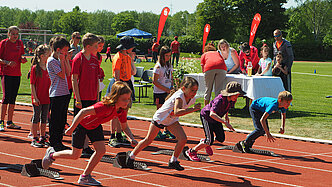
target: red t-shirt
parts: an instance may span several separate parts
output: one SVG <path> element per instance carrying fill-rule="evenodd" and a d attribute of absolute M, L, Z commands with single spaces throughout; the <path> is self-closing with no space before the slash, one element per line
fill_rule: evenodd
<path fill-rule="evenodd" d="M 72 84 L 71 77 L 72 77 L 70 72 L 70 76 L 66 76 L 67 79 L 68 89 L 71 90 L 73 89 Z M 73 60 L 69 60 L 70 66 L 72 66 Z"/>
<path fill-rule="evenodd" d="M 13 67 L 11 67 L 7 65 L 1 64 L 1 75 L 16 76 L 21 76 L 21 58 L 23 54 L 24 56 L 24 49 L 23 42 L 20 40 L 18 40 L 14 43 L 12 43 L 8 38 L 3 40 L 0 43 L 0 58 L 4 60 L 17 62 L 15 63 L 17 64 Z"/>
<path fill-rule="evenodd" d="M 258 70 L 259 66 L 258 64 L 260 59 L 259 59 L 258 55 L 258 51 L 256 47 L 252 46 L 250 46 L 250 55 L 248 56 L 242 51 L 241 51 L 239 56 L 240 60 L 240 69 L 242 70 L 246 70 L 247 64 L 250 60 L 252 63 L 253 69 L 256 73 Z"/>
<path fill-rule="evenodd" d="M 36 93 L 38 100 L 39 98 L 40 104 L 50 104 L 49 91 L 49 90 L 51 83 L 47 69 L 45 70 L 42 69 L 42 77 L 38 77 L 36 74 L 36 65 L 35 65 L 31 68 L 30 83 L 31 84 L 35 85 Z M 32 94 L 31 93 L 31 96 L 32 102 L 34 98 Z"/>
<path fill-rule="evenodd" d="M 80 52 L 74 57 L 72 67 L 72 75 L 76 74 L 78 75 L 78 79 L 79 95 L 80 93 L 81 100 L 96 100 L 97 96 L 98 90 L 97 90 L 99 82 L 98 78 L 99 72 L 99 62 L 97 57 L 93 55 L 91 55 L 90 60 L 87 60 L 85 56 L 84 56 L 82 52 Z"/>
<path fill-rule="evenodd" d="M 178 41 L 174 40 L 171 44 L 172 53 L 180 53 L 179 49 L 180 45 L 180 43 Z"/>
<path fill-rule="evenodd" d="M 121 123 L 123 123 L 127 122 L 127 110 L 120 109 L 117 113 L 115 106 L 108 106 L 103 104 L 103 102 L 98 102 L 93 105 L 96 115 L 89 115 L 84 118 L 80 123 L 83 127 L 89 130 L 95 129 L 96 128 L 101 124 L 105 123 L 117 117 Z"/>
<path fill-rule="evenodd" d="M 112 48 L 108 47 L 107 48 L 106 54 L 110 54 L 111 53 L 111 49 Z"/>
<path fill-rule="evenodd" d="M 152 51 L 154 52 L 158 52 L 158 50 L 159 44 L 156 42 L 155 42 L 152 47 Z"/>
<path fill-rule="evenodd" d="M 205 53 L 201 56 L 201 65 L 204 71 L 202 72 L 204 72 L 215 69 L 222 69 L 226 71 L 227 71 L 227 68 L 225 64 L 224 60 L 219 53 L 220 52 L 214 51 L 209 51 Z"/>

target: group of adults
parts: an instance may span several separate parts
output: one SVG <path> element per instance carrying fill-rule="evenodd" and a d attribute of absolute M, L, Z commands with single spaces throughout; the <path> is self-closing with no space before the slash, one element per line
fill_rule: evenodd
<path fill-rule="evenodd" d="M 208 44 L 204 49 L 204 53 L 201 57 L 201 65 L 204 75 L 206 88 L 205 90 L 204 99 L 205 105 L 209 103 L 211 97 L 211 93 L 214 86 L 216 96 L 218 95 L 225 85 L 226 74 L 236 74 L 240 73 L 247 74 L 248 64 L 251 64 L 252 68 L 252 74 L 254 74 L 258 71 L 259 67 L 259 53 L 257 47 L 251 46 L 246 42 L 241 45 L 239 55 L 234 48 L 231 48 L 229 44 L 225 39 L 221 39 L 218 44 L 216 49 L 212 44 Z M 291 43 L 282 37 L 282 32 L 280 29 L 276 29 L 273 34 L 275 41 L 273 44 L 273 58 L 274 62 L 278 54 L 282 54 L 282 64 L 287 67 L 288 72 L 285 76 L 285 79 L 282 79 L 285 90 L 291 92 L 291 68 L 293 63 L 294 57 L 292 48 Z"/>

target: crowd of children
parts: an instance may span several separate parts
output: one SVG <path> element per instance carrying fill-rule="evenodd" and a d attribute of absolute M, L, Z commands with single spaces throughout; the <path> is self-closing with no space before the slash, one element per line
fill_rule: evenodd
<path fill-rule="evenodd" d="M 104 38 L 90 33 L 85 34 L 82 39 L 83 48 L 80 52 L 79 40 L 81 39 L 79 32 L 74 32 L 70 44 L 64 37 L 56 37 L 52 38 L 49 45 L 44 44 L 37 47 L 35 51 L 30 72 L 31 96 L 33 108 L 31 131 L 32 140 L 31 147 L 48 147 L 42 162 L 43 169 L 48 169 L 56 159 L 77 159 L 85 155 L 90 158 L 86 167 L 78 180 L 78 184 L 89 185 L 100 185 L 101 183 L 92 177 L 91 173 L 106 151 L 103 128 L 101 124 L 111 121 L 111 136 L 108 144 L 115 148 L 114 139 L 125 141 L 134 147 L 133 151 L 127 154 L 126 163 L 129 168 L 134 168 L 135 157 L 158 136 L 167 136 L 178 139 L 167 167 L 178 170 L 184 170 L 178 159 L 187 141 L 187 136 L 179 121 L 179 117 L 200 110 L 200 116 L 205 134 L 205 138 L 200 141 L 198 145 L 186 151 L 185 155 L 192 161 L 200 161 L 196 153 L 203 148 L 208 155 L 213 155 L 212 146 L 215 140 L 222 142 L 226 140 L 223 125 L 234 131 L 228 116 L 229 110 L 233 107 L 239 96 L 245 94 L 238 82 L 229 82 L 224 90 L 218 95 L 201 110 L 201 103 L 196 103 L 195 96 L 199 86 L 195 78 L 185 77 L 179 86 L 173 87 L 171 55 L 171 49 L 167 46 L 161 46 L 159 59 L 154 55 L 156 62 L 153 72 L 153 80 L 154 88 L 153 95 L 157 110 L 153 116 L 146 137 L 138 143 L 135 139 L 127 123 L 127 114 L 130 107 L 135 98 L 131 78 L 136 72 L 133 57 L 133 49 L 137 45 L 132 37 L 125 37 L 120 40 L 119 51 L 111 61 L 114 79 L 108 90 L 106 96 L 102 98 L 100 87 L 105 75 L 101 67 L 102 57 L 100 53 L 105 43 Z M 12 122 L 13 113 L 21 75 L 20 64 L 27 62 L 26 58 L 22 58 L 23 52 L 22 42 L 18 38 L 19 29 L 14 26 L 8 29 L 8 38 L 0 42 L 0 58 L 3 94 L 1 112 L 0 131 L 4 131 L 4 120 L 9 103 L 7 128 L 21 128 Z M 270 114 L 280 111 L 282 123 L 279 133 L 285 133 L 285 113 L 293 98 L 290 92 L 285 91 L 280 93 L 277 99 L 264 97 L 253 101 L 249 109 L 255 129 L 245 140 L 239 143 L 242 152 L 249 152 L 257 138 L 266 134 L 268 141 L 276 141 L 269 131 L 267 119 Z M 272 60 L 268 57 L 269 49 L 266 45 L 262 47 L 257 75 L 279 75 L 282 79 L 287 73 L 287 69 L 281 64 L 282 56 L 278 54 L 276 58 L 277 64 L 272 69 Z M 74 119 L 66 131 L 67 115 L 69 102 L 74 92 Z M 62 141 L 64 134 L 72 136 L 72 148 L 64 145 Z M 49 117 L 49 142 L 46 136 L 46 124 Z M 110 56 L 110 46 L 108 46 L 106 61 Z M 123 140 L 122 132 L 129 140 Z M 93 146 L 94 150 L 89 147 L 90 142 Z M 159 131 L 164 128 L 163 134 Z"/>

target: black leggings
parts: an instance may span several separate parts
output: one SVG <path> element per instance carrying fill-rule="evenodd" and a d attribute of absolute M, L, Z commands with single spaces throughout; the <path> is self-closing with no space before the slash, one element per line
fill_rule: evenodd
<path fill-rule="evenodd" d="M 20 81 L 21 77 L 19 76 L 9 76 L 5 75 L 1 77 L 1 81 L 3 90 L 3 96 L 2 103 L 5 104 L 15 104 L 16 99 L 18 92 L 20 84 Z"/>
<path fill-rule="evenodd" d="M 212 145 L 214 141 L 214 135 L 215 133 L 216 137 L 215 139 L 219 141 L 220 143 L 224 142 L 225 138 L 225 135 L 222 123 L 216 121 L 214 122 L 210 122 L 205 119 L 202 115 L 200 115 L 200 119 L 201 119 L 205 134 L 206 138 L 204 141 L 204 143 L 208 145 Z"/>

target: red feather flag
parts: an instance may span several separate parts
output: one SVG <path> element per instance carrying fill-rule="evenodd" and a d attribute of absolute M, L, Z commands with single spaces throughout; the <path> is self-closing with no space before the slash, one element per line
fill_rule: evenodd
<path fill-rule="evenodd" d="M 252 22 L 250 34 L 249 46 L 250 45 L 251 47 L 254 40 L 256 32 L 261 20 L 261 16 L 258 12 L 254 17 L 253 21 Z"/>
<path fill-rule="evenodd" d="M 157 43 L 159 44 L 160 39 L 165 23 L 169 14 L 170 10 L 168 7 L 164 7 L 161 13 L 160 17 L 158 30 Z"/>
<path fill-rule="evenodd" d="M 203 41 L 203 45 L 202 52 L 204 52 L 204 49 L 207 38 L 210 31 L 210 27 L 211 28 L 209 24 L 206 24 L 204 28 Z"/>

